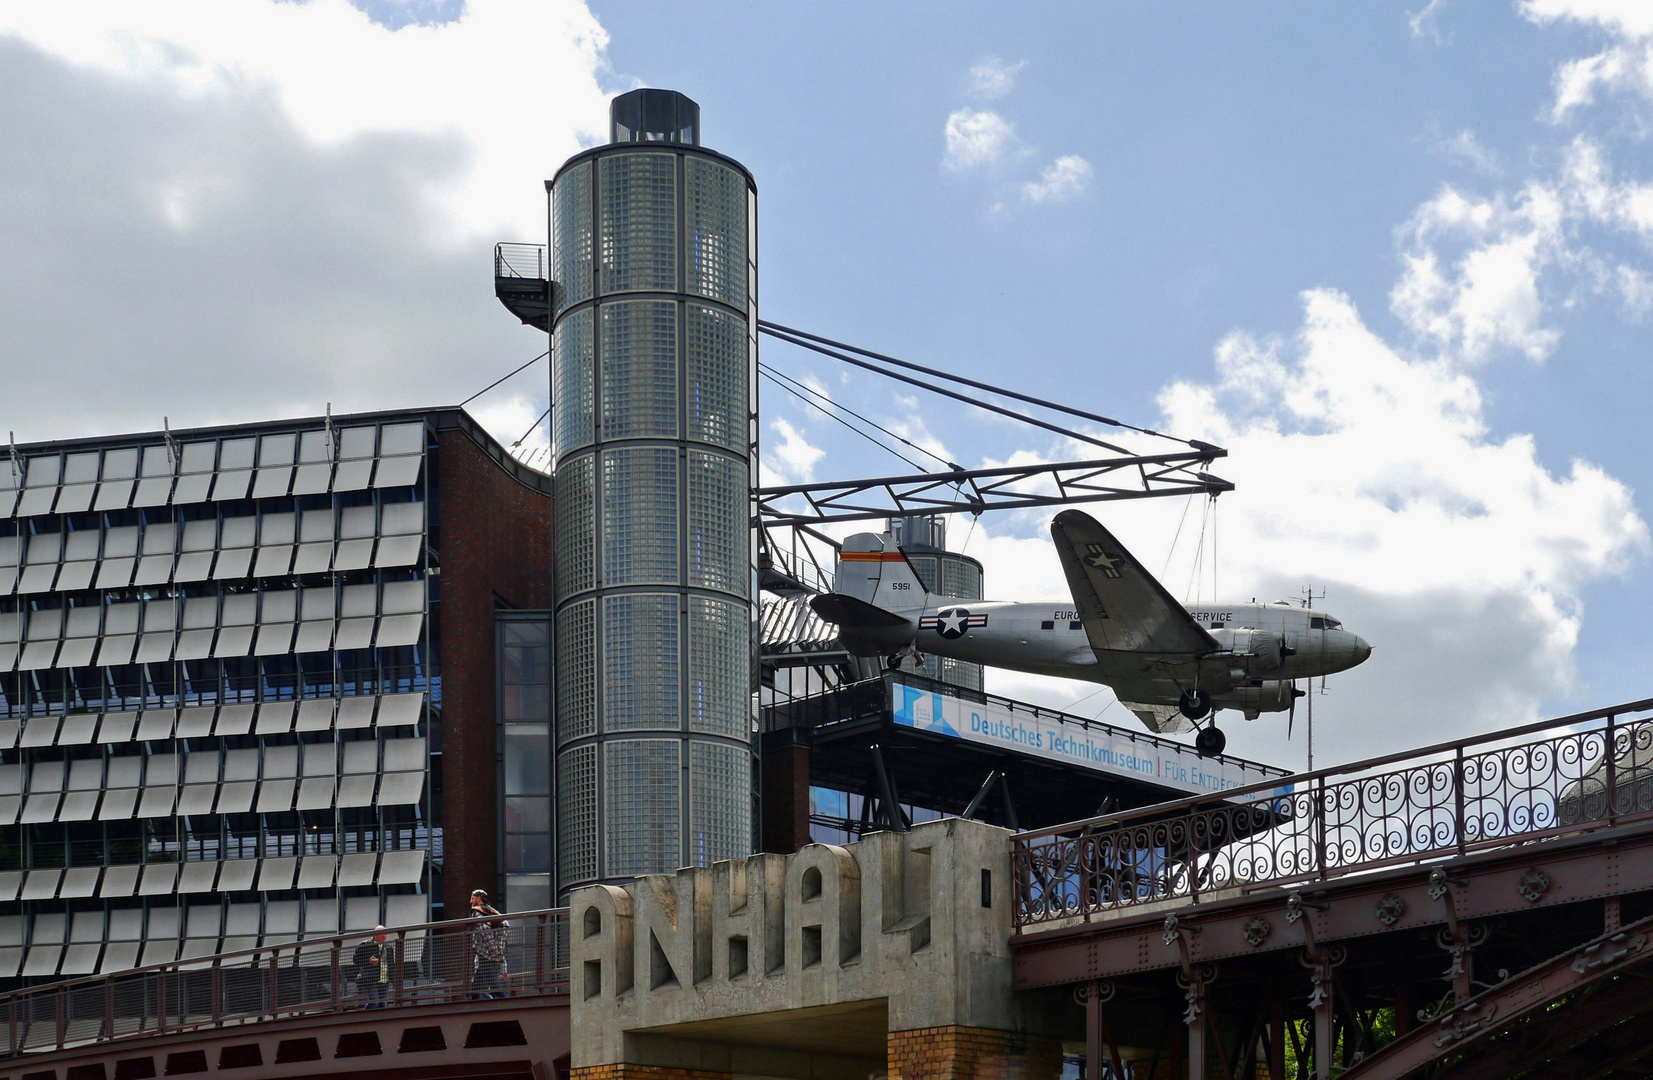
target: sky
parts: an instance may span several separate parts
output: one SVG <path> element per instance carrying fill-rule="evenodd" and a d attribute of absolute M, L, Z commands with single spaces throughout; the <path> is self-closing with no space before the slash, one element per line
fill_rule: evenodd
<path fill-rule="evenodd" d="M 1317 764 L 1649 696 L 1641 629 L 1653 579 L 1644 492 L 1653 490 L 1649 324 L 1653 312 L 1653 6 L 1639 0 L 1043 4 L 1011 20 L 1000 4 L 823 5 L 516 0 L 92 0 L 74 5 L 0 4 L 0 367 L 8 388 L 2 426 L 23 440 L 461 401 L 545 349 L 543 333 L 517 324 L 490 295 L 492 243 L 545 239 L 545 180 L 565 157 L 605 136 L 607 99 L 636 85 L 677 88 L 702 104 L 704 144 L 745 162 L 759 183 L 761 307 L 765 318 L 1226 448 L 1214 471 L 1237 484 L 1213 505 L 1182 499 L 1088 507 L 1186 600 L 1315 597 L 1377 649 L 1314 697 Z M 1086 456 L 1083 446 L 766 341 L 764 361 L 950 460 L 973 466 Z M 765 475 L 784 482 L 885 475 L 908 467 L 768 383 L 763 386 Z M 953 519 L 950 542 L 983 561 L 992 598 L 1065 599 L 1043 511 Z M 532 455 L 546 440 L 547 372 L 543 360 L 469 406 L 502 441 Z M 1096 686 L 990 672 L 989 689 L 1133 724 Z M 1305 761 L 1304 724 L 1225 717 L 1233 751 L 1285 764 Z"/>

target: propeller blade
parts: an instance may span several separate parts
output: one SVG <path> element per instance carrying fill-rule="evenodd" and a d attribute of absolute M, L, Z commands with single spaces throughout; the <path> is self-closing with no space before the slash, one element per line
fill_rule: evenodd
<path fill-rule="evenodd" d="M 1291 739 L 1295 716 L 1295 706 L 1297 698 L 1301 696 L 1297 690 L 1294 679 L 1291 685 L 1291 694 L 1288 709 L 1288 741 Z"/>

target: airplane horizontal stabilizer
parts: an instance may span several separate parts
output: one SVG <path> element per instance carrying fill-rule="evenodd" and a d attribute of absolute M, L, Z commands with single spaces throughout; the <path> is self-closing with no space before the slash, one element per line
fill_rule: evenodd
<path fill-rule="evenodd" d="M 892 628 L 911 625 L 911 620 L 854 597 L 838 593 L 832 593 L 812 597 L 809 604 L 823 620 L 843 627 L 855 629 L 871 629 Z"/>
<path fill-rule="evenodd" d="M 1122 701 L 1121 703 L 1139 718 L 1147 729 L 1157 734 L 1183 733 L 1192 730 L 1194 726 L 1193 722 L 1183 715 L 1176 705 L 1156 705 Z"/>

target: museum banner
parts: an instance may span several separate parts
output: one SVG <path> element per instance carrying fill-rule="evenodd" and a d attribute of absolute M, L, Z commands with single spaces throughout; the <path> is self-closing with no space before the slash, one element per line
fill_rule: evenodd
<path fill-rule="evenodd" d="M 894 723 L 917 730 L 1104 773 L 1133 778 L 1197 794 L 1214 793 L 1267 781 L 1267 775 L 1232 758 L 1201 759 L 1193 748 L 1155 737 L 1030 707 L 1017 708 L 1005 699 L 977 701 L 889 679 L 890 708 Z"/>

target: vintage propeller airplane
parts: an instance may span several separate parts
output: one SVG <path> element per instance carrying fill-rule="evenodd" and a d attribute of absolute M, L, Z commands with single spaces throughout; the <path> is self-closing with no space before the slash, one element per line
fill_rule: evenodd
<path fill-rule="evenodd" d="M 1295 680 L 1341 672 L 1366 660 L 1373 648 L 1327 613 L 1282 602 L 1183 606 L 1098 521 L 1079 511 L 1066 510 L 1056 516 L 1050 530 L 1074 599 L 1072 605 L 960 600 L 929 595 L 890 534 L 859 533 L 843 541 L 835 591 L 810 601 L 820 617 L 837 625 L 846 648 L 856 655 L 890 657 L 893 663 L 906 649 L 1009 669 L 1105 684 L 1154 732 L 1186 731 L 1203 721 L 1195 746 L 1205 757 L 1222 753 L 1227 739 L 1214 723 L 1216 709 L 1235 709 L 1251 720 L 1264 712 L 1295 711 Z"/>

